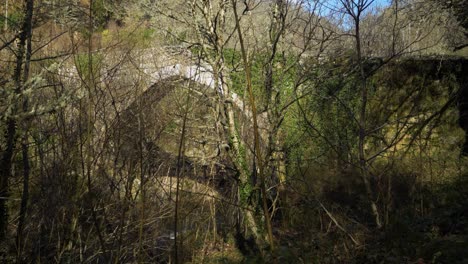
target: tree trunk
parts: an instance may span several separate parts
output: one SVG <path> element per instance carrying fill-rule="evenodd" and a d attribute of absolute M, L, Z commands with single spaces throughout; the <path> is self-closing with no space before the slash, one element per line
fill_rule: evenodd
<path fill-rule="evenodd" d="M 243 37 L 236 8 L 234 0 L 232 0 L 233 5 L 234 17 L 236 22 L 236 26 L 238 34 L 246 77 L 246 81 L 253 120 L 254 144 L 254 153 L 255 157 L 254 162 L 258 166 L 259 172 L 259 180 L 260 178 L 259 186 L 261 193 L 262 206 L 263 212 L 263 216 L 265 219 L 265 223 L 268 241 L 271 251 L 275 250 L 274 249 L 274 241 L 271 220 L 267 202 L 265 181 L 264 166 L 264 162 L 260 147 L 260 135 L 258 125 L 257 117 L 256 104 L 255 99 L 253 93 L 250 64 L 247 57 L 247 52 L 244 44 Z M 257 241 L 259 238 L 257 235 Z M 252 173 L 256 173 L 255 171 Z"/>
<path fill-rule="evenodd" d="M 376 226 L 380 229 L 382 225 L 380 218 L 379 210 L 377 204 L 374 200 L 374 196 L 370 182 L 370 177 L 369 168 L 367 162 L 367 158 L 364 150 L 367 133 L 367 113 L 366 115 L 368 95 L 367 83 L 365 74 L 362 63 L 361 39 L 360 32 L 360 25 L 359 16 L 355 21 L 355 27 L 356 25 L 355 34 L 356 42 L 357 58 L 359 70 L 361 85 L 361 105 L 359 119 L 359 141 L 358 145 L 359 151 L 358 155 L 359 161 L 359 165 L 363 182 L 365 186 L 367 197 L 370 204 L 370 208 L 373 215 Z"/>
<path fill-rule="evenodd" d="M 17 230 L 17 235 L 16 242 L 17 244 L 18 260 L 19 263 L 22 251 L 22 241 L 23 231 L 25 224 L 26 212 L 27 212 L 29 196 L 29 187 L 30 165 L 29 157 L 28 134 L 29 126 L 26 121 L 23 127 L 22 143 L 21 145 L 22 149 L 23 167 L 23 190 L 21 200 L 20 212 Z M 32 54 L 32 24 L 29 28 L 27 35 L 26 48 L 26 56 L 24 65 L 23 80 L 25 81 L 29 79 L 30 66 L 30 62 Z M 22 109 L 23 112 L 27 112 L 29 108 L 29 98 L 24 94 Z"/>
<path fill-rule="evenodd" d="M 9 195 L 8 189 L 9 187 L 9 179 L 11 176 L 12 160 L 15 149 L 17 134 L 16 121 L 14 117 L 18 107 L 17 102 L 11 102 L 13 103 L 11 115 L 7 119 L 7 128 L 5 132 L 6 144 L 6 148 L 2 154 L 2 157 L 0 163 L 0 242 L 4 242 L 7 236 L 8 218 L 7 200 Z M 26 46 L 27 40 L 30 36 L 32 29 L 32 21 L 34 5 L 34 0 L 25 0 L 23 10 L 25 15 L 19 37 L 18 52 L 16 56 L 16 64 L 12 79 L 15 81 L 15 92 L 17 95 L 21 94 L 25 80 L 23 80 L 23 65 L 25 57 Z M 25 64 L 29 64 L 28 60 Z"/>

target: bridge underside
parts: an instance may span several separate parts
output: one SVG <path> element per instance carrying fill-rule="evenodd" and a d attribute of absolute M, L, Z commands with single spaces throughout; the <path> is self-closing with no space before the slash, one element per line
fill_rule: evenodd
<path fill-rule="evenodd" d="M 142 156 L 148 169 L 157 177 L 175 176 L 179 175 L 183 178 L 188 178 L 200 184 L 207 186 L 223 196 L 230 196 L 231 190 L 236 183 L 236 171 L 232 168 L 232 164 L 222 146 L 217 129 L 216 110 L 213 104 L 216 95 L 212 88 L 198 84 L 193 81 L 178 77 L 170 77 L 155 84 L 135 100 L 116 120 L 114 130 L 114 146 L 120 145 L 115 154 L 122 157 L 130 163 L 138 163 Z M 183 118 L 186 110 L 187 112 L 186 129 L 183 141 L 183 153 L 180 164 L 177 163 L 179 145 L 181 141 Z M 118 138 L 121 134 L 126 138 Z"/>

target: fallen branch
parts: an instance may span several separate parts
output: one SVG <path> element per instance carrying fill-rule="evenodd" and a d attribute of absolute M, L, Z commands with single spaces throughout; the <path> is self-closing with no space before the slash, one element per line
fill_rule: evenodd
<path fill-rule="evenodd" d="M 352 241 L 356 246 L 360 246 L 361 245 L 360 242 L 355 239 L 345 228 L 340 225 L 336 219 L 325 207 L 320 201 L 317 201 L 325 212 L 329 217 L 341 231 L 343 231 Z"/>

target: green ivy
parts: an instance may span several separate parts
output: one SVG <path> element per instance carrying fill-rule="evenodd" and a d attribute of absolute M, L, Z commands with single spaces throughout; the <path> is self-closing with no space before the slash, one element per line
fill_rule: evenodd
<path fill-rule="evenodd" d="M 91 56 L 91 63 L 90 65 L 89 55 L 85 53 L 81 54 L 76 55 L 75 60 L 76 66 L 79 73 L 82 77 L 86 80 L 92 76 L 99 76 L 101 65 L 103 59 L 103 55 L 98 53 L 93 53 Z M 93 73 L 91 74 L 90 69 L 91 71 L 90 66 L 92 66 Z"/>

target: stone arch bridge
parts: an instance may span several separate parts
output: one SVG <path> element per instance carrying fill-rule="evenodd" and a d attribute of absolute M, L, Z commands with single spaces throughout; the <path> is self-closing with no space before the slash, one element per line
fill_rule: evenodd
<path fill-rule="evenodd" d="M 110 96 L 107 105 L 112 105 L 118 114 L 107 113 L 105 118 L 114 120 L 111 128 L 104 129 L 96 136 L 101 137 L 110 133 L 110 145 L 121 145 L 114 154 L 129 159 L 136 157 L 143 146 L 148 157 L 148 163 L 153 173 L 159 175 L 162 180 L 157 182 L 169 195 L 174 188 L 174 177 L 178 174 L 188 179 L 192 190 L 201 190 L 209 197 L 217 196 L 224 197 L 232 193 L 230 188 L 236 184 L 236 172 L 224 149 L 227 143 L 221 140 L 217 132 L 222 124 L 216 120 L 216 101 L 219 97 L 227 96 L 221 85 L 217 86 L 211 66 L 195 57 L 184 47 L 175 46 L 158 49 L 147 49 L 127 51 L 115 51 L 103 56 L 93 55 L 100 59 L 97 64 L 99 70 L 96 81 Z M 240 133 L 247 139 L 251 129 L 249 122 L 252 114 L 238 94 L 231 92 L 228 99 L 235 107 L 239 118 L 243 118 L 247 123 L 245 130 Z M 74 61 L 58 70 L 62 79 L 73 87 L 85 79 Z M 188 109 L 186 145 L 182 164 L 178 169 L 177 162 L 177 149 L 179 142 L 183 112 Z M 260 123 L 266 123 L 266 114 L 259 114 Z M 149 132 L 142 136 L 137 133 L 140 129 Z M 185 105 L 188 96 L 190 106 Z"/>
<path fill-rule="evenodd" d="M 219 153 L 219 146 L 227 142 L 220 142 L 218 136 L 211 132 L 216 130 L 213 118 L 214 114 L 211 98 L 217 96 L 226 96 L 222 86 L 217 86 L 211 66 L 193 55 L 185 47 L 177 46 L 159 48 L 112 52 L 100 61 L 99 82 L 110 87 L 117 82 L 122 86 L 128 88 L 114 93 L 123 95 L 123 100 L 118 102 L 112 102 L 121 114 L 122 123 L 127 130 L 125 134 L 134 138 L 127 138 L 127 152 L 131 153 L 132 148 L 137 149 L 135 141 L 138 137 L 130 132 L 138 126 L 138 122 L 151 123 L 156 134 L 151 135 L 154 140 L 160 140 L 159 144 L 148 143 L 156 161 L 152 166 L 167 171 L 166 175 L 175 175 L 176 167 L 174 163 L 177 130 L 180 125 L 180 112 L 174 111 L 167 113 L 167 109 L 179 110 L 183 108 L 182 98 L 186 98 L 188 89 L 193 93 L 191 102 L 198 107 L 190 109 L 189 122 L 190 133 L 185 158 L 184 175 L 188 175 L 201 183 L 206 183 L 214 179 L 208 180 L 208 175 L 218 174 L 215 185 L 222 185 L 221 181 L 228 179 L 228 174 L 235 173 L 230 169 L 230 163 L 226 156 Z M 451 74 L 455 75 L 459 88 L 454 99 L 449 103 L 457 104 L 459 111 L 459 125 L 466 133 L 466 140 L 462 153 L 468 155 L 468 60 L 464 58 L 408 58 L 395 61 L 389 67 L 403 67 L 407 72 L 422 73 L 432 81 L 438 81 Z M 248 120 L 252 114 L 237 94 L 231 92 L 229 99 L 238 110 L 239 115 Z M 63 67 L 60 72 L 64 79 L 74 83 L 79 79 L 79 69 L 73 66 Z M 380 67 L 381 60 L 377 59 L 372 61 L 367 65 L 369 72 Z M 137 120 L 136 115 L 139 111 L 146 113 L 143 120 Z M 259 114 L 259 122 L 265 124 L 267 117 Z M 168 119 L 164 114 L 174 117 Z M 155 122 L 154 116 L 160 118 Z M 157 161 L 161 156 L 165 159 Z"/>

